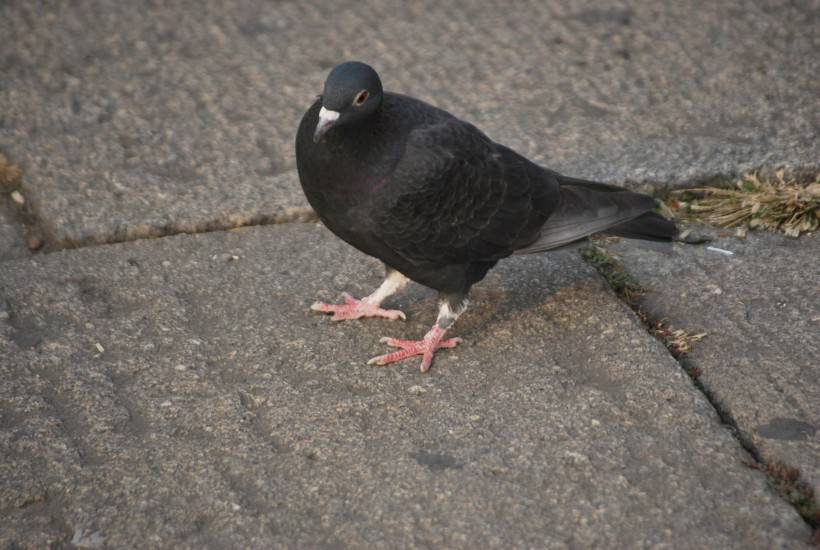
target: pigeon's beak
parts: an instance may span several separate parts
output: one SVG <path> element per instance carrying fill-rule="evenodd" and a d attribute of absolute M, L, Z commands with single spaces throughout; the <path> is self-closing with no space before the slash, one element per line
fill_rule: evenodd
<path fill-rule="evenodd" d="M 332 127 L 334 123 L 339 117 L 340 113 L 336 111 L 326 109 L 325 107 L 322 107 L 319 113 L 319 120 L 313 138 L 314 143 L 318 143 L 327 131 Z"/>

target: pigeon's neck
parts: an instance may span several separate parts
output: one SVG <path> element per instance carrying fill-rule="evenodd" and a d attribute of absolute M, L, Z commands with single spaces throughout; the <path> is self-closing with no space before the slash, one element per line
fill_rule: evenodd
<path fill-rule="evenodd" d="M 381 105 L 368 116 L 354 125 L 338 128 L 339 132 L 334 136 L 336 143 L 344 143 L 353 148 L 360 149 L 366 151 L 373 147 L 378 147 L 387 137 L 387 129 L 385 126 L 384 114 Z"/>
<path fill-rule="evenodd" d="M 358 190 L 368 190 L 374 186 L 371 181 L 353 182 L 364 173 L 378 179 L 378 175 L 388 173 L 391 164 L 389 160 L 397 154 L 397 142 L 395 129 L 390 127 L 390 121 L 385 118 L 380 108 L 368 118 L 353 126 L 339 128 L 324 144 L 329 154 L 328 160 L 331 168 L 339 171 L 340 180 L 339 184 L 350 190 L 351 183 Z"/>

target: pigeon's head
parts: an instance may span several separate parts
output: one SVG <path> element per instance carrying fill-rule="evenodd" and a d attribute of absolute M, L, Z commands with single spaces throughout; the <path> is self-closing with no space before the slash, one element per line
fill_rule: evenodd
<path fill-rule="evenodd" d="M 327 131 L 334 127 L 348 126 L 356 124 L 364 120 L 375 111 L 381 105 L 383 90 L 379 76 L 373 68 L 366 64 L 354 61 L 339 64 L 331 70 L 325 82 L 319 119 L 314 135 L 314 142 L 318 143 Z"/>

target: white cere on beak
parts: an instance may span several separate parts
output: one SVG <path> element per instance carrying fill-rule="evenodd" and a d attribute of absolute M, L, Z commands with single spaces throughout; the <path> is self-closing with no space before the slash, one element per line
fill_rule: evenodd
<path fill-rule="evenodd" d="M 325 107 L 321 107 L 319 114 L 319 118 L 320 122 L 332 122 L 338 119 L 340 115 L 340 113 L 336 111 L 326 109 Z"/>
<path fill-rule="evenodd" d="M 314 143 L 318 143 L 324 135 L 331 127 L 336 120 L 340 117 L 340 112 L 329 110 L 323 107 L 322 106 L 319 115 L 319 120 L 316 127 L 313 138 Z"/>

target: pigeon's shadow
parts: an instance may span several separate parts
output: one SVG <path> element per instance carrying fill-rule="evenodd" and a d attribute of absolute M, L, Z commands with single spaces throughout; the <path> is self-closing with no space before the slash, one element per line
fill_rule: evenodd
<path fill-rule="evenodd" d="M 530 324 L 536 319 L 544 321 L 545 316 L 552 316 L 555 309 L 552 303 L 560 293 L 582 291 L 591 283 L 599 287 L 601 282 L 594 273 L 587 269 L 578 269 L 575 265 L 584 265 L 580 257 L 568 269 L 561 269 L 540 257 L 514 258 L 502 263 L 483 280 L 471 289 L 469 306 L 447 335 L 479 340 L 495 333 L 502 327 L 507 331 L 516 331 L 516 324 Z M 399 330 L 408 338 L 422 337 L 436 321 L 439 306 L 438 295 L 435 291 L 416 284 L 410 284 L 401 294 L 386 301 L 384 307 L 398 307 L 407 314 L 407 322 L 402 327 L 390 326 L 394 332 Z M 566 259 L 555 264 L 567 264 Z"/>

